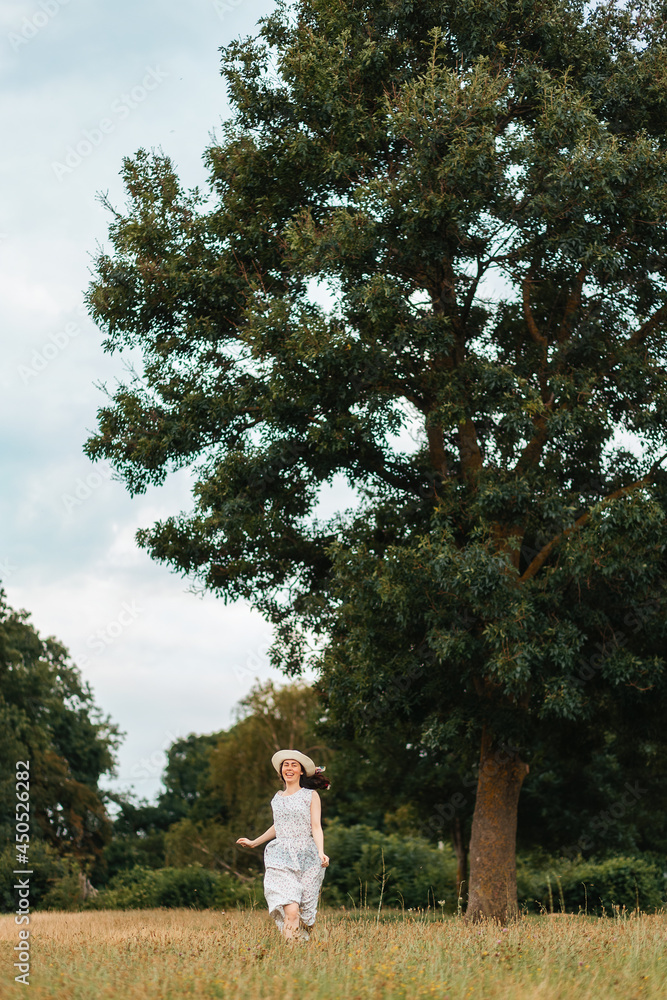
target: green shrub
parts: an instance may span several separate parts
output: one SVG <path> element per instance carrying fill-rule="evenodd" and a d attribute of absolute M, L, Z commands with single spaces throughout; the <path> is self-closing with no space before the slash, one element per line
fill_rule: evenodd
<path fill-rule="evenodd" d="M 71 870 L 60 878 L 56 879 L 48 891 L 40 900 L 37 908 L 41 910 L 74 911 L 82 909 L 84 904 L 82 899 L 80 878 L 78 866 L 72 866 Z"/>
<path fill-rule="evenodd" d="M 157 831 L 140 836 L 136 834 L 116 834 L 110 842 L 105 845 L 101 858 L 95 867 L 91 876 L 92 883 L 99 889 L 108 884 L 115 875 L 122 871 L 128 870 L 136 866 L 155 869 L 165 867 L 165 852 L 164 847 L 165 835 L 163 831 Z"/>
<path fill-rule="evenodd" d="M 30 844 L 28 867 L 33 871 L 30 877 L 30 909 L 76 909 L 80 907 L 79 866 L 74 858 L 60 856 L 55 849 L 45 842 L 35 839 Z M 16 865 L 15 848 L 8 846 L 0 854 L 0 912 L 14 912 L 16 908 L 13 886 L 19 876 L 13 874 Z"/>
<path fill-rule="evenodd" d="M 620 856 L 598 861 L 579 857 L 573 860 L 551 859 L 536 871 L 529 861 L 518 861 L 517 876 L 520 905 L 529 910 L 542 911 L 588 912 L 592 914 L 613 913 L 615 907 L 644 910 L 650 912 L 665 905 L 665 881 L 662 871 L 663 866 L 652 859 Z"/>
<path fill-rule="evenodd" d="M 171 868 L 153 869 L 137 866 L 129 870 L 118 873 L 98 895 L 92 904 L 97 909 L 173 908 L 177 907 L 204 908 L 227 908 L 238 904 L 252 905 L 254 883 L 242 883 L 228 874 L 209 870 L 197 865 L 185 868 Z"/>
<path fill-rule="evenodd" d="M 325 833 L 325 849 L 331 860 L 323 886 L 323 902 L 328 905 L 367 906 L 375 907 L 379 904 L 384 863 L 385 882 L 383 904 L 389 906 L 403 906 L 410 908 L 433 906 L 438 907 L 438 901 L 446 899 L 450 905 L 455 901 L 456 865 L 451 848 L 437 849 L 421 838 L 382 833 L 372 828 L 362 825 L 346 828 L 334 819 L 327 825 Z"/>

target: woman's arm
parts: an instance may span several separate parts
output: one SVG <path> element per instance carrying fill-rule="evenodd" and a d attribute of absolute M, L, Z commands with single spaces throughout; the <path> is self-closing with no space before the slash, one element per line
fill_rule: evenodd
<path fill-rule="evenodd" d="M 238 844 L 245 847 L 253 848 L 273 839 L 276 837 L 275 827 L 273 824 L 264 834 L 252 841 L 247 838 L 238 838 L 236 842 Z"/>
<path fill-rule="evenodd" d="M 324 854 L 323 841 L 323 833 L 321 823 L 321 801 L 317 791 L 313 790 L 311 800 L 310 812 L 311 818 L 311 830 L 319 855 L 323 868 L 329 865 L 329 858 Z"/>

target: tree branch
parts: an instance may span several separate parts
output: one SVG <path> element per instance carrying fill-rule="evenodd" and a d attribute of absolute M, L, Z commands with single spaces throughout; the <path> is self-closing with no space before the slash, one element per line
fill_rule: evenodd
<path fill-rule="evenodd" d="M 435 471 L 445 478 L 449 475 L 447 456 L 444 447 L 444 442 L 442 426 L 438 425 L 429 425 L 426 427 L 431 463 Z"/>
<path fill-rule="evenodd" d="M 465 297 L 461 312 L 461 321 L 463 325 L 467 322 L 475 295 L 481 279 L 487 270 L 487 266 L 482 264 L 481 258 L 477 257 L 477 275 L 472 281 L 471 285 Z"/>
<path fill-rule="evenodd" d="M 664 304 L 637 330 L 631 335 L 627 342 L 627 346 L 636 346 L 642 343 L 656 327 L 660 325 L 663 320 L 667 320 L 667 304 Z"/>
<path fill-rule="evenodd" d="M 547 438 L 547 423 L 546 412 L 534 418 L 535 433 L 531 439 L 526 445 L 519 458 L 513 471 L 516 475 L 524 472 L 528 466 L 537 464 L 541 456 L 543 448 Z M 553 409 L 555 398 L 553 391 L 550 396 L 544 403 L 545 408 L 547 412 Z"/>
<path fill-rule="evenodd" d="M 187 840 L 188 845 L 198 850 L 212 858 L 219 865 L 235 875 L 239 880 L 247 882 L 252 880 L 253 876 L 248 876 L 239 872 L 223 860 L 214 852 L 209 850 L 203 843 L 201 839 L 195 840 Z"/>
<path fill-rule="evenodd" d="M 533 340 L 546 349 L 548 343 L 546 338 L 540 332 L 533 316 L 530 304 L 530 279 L 526 278 L 522 283 L 523 305 L 524 316 L 527 328 Z"/>
<path fill-rule="evenodd" d="M 582 266 L 575 278 L 572 290 L 568 299 L 565 309 L 558 336 L 559 343 L 561 343 L 570 335 L 571 323 L 572 317 L 580 306 L 583 285 L 588 272 L 587 267 Z"/>
<path fill-rule="evenodd" d="M 475 425 L 472 420 L 468 418 L 459 427 L 458 440 L 459 452 L 463 474 L 468 481 L 472 479 L 475 473 L 482 469 L 482 457 L 477 438 Z"/>
<path fill-rule="evenodd" d="M 519 583 L 524 583 L 534 577 L 546 560 L 558 542 L 588 522 L 591 516 L 590 508 L 576 520 L 573 525 L 563 530 L 546 544 L 534 558 L 519 579 Z M 599 502 L 604 505 L 629 493 L 636 489 L 649 484 L 658 468 L 667 456 L 667 454 L 653 465 L 650 471 L 645 477 L 615 491 Z"/>

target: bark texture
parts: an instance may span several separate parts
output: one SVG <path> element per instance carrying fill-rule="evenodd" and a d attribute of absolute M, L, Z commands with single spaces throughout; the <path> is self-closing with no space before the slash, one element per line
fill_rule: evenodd
<path fill-rule="evenodd" d="M 468 906 L 465 914 L 468 920 L 495 919 L 504 923 L 518 914 L 516 876 L 516 830 L 519 793 L 528 768 L 515 751 L 495 744 L 490 734 L 485 731 L 483 735 L 477 792 L 470 844 L 470 880 Z"/>

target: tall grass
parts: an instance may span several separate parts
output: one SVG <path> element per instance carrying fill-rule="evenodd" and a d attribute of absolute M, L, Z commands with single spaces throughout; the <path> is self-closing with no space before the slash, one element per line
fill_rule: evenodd
<path fill-rule="evenodd" d="M 470 926 L 458 918 L 411 911 L 356 912 L 325 910 L 320 913 L 310 943 L 285 946 L 265 911 L 198 911 L 170 910 L 37 913 L 31 920 L 32 975 L 29 991 L 13 981 L 13 949 L 18 937 L 12 915 L 0 918 L 0 998 L 29 997 L 33 1000 L 176 1000 L 184 997 L 241 1000 L 415 1000 L 419 998 L 505 1000 L 565 1000 L 658 998 L 667 996 L 666 915 L 637 915 L 605 919 L 565 914 L 529 916 L 503 929 L 499 925 Z"/>

